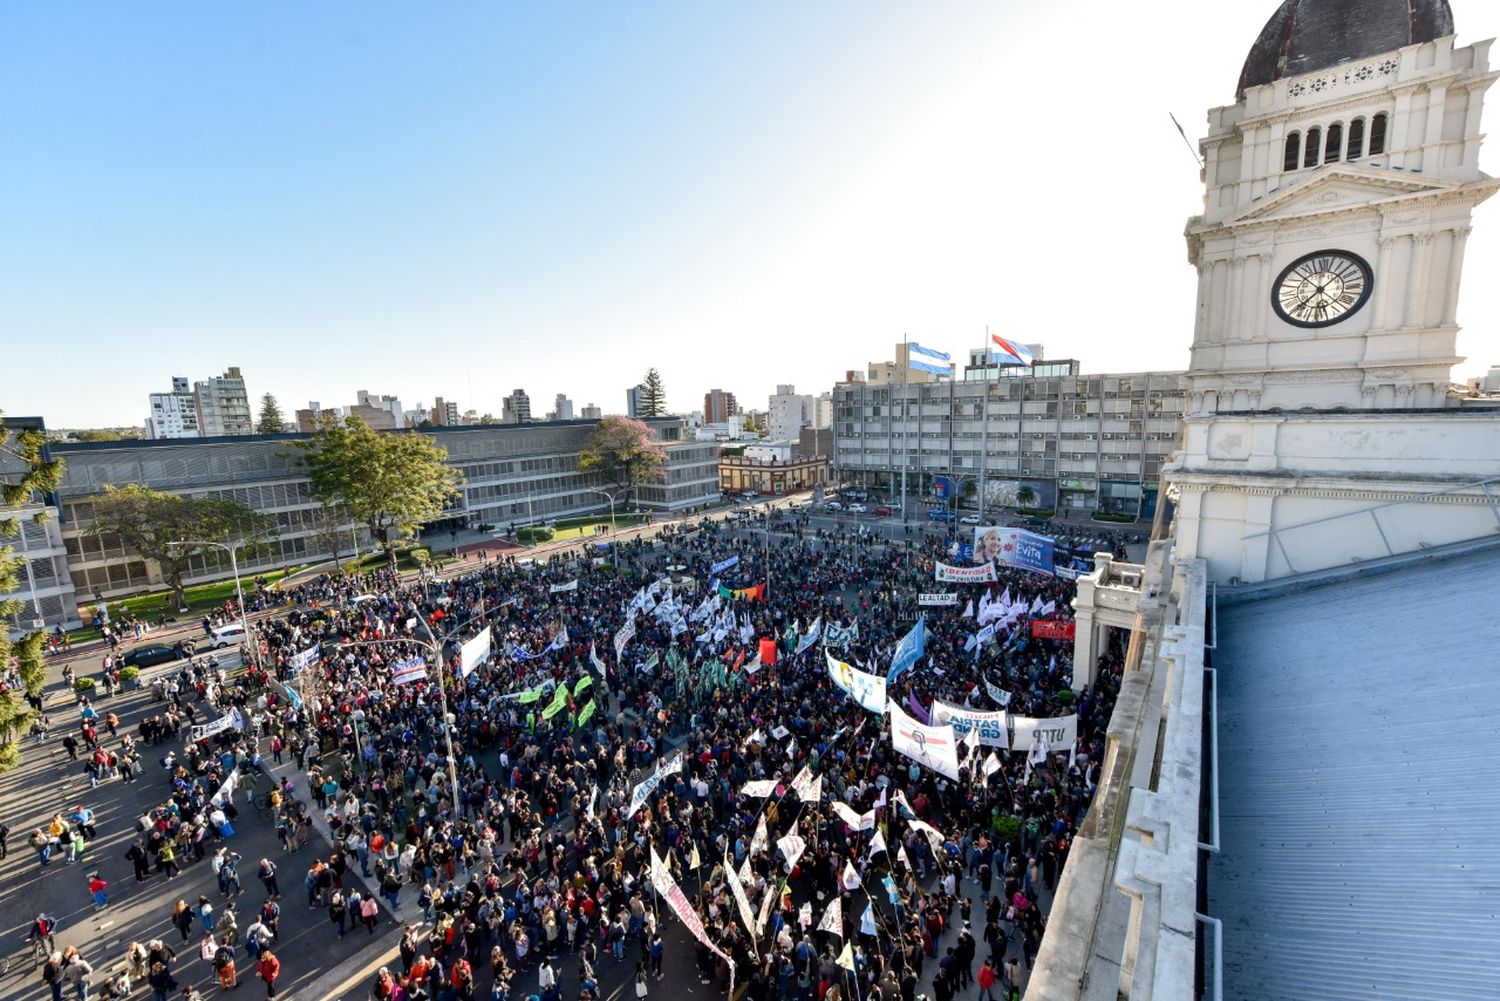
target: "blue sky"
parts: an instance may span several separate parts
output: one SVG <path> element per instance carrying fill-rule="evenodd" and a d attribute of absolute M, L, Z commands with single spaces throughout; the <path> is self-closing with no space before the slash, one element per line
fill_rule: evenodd
<path fill-rule="evenodd" d="M 67 378 L 5 384 L 0 407 L 64 426 L 140 423 L 150 391 L 240 365 L 253 395 L 273 391 L 284 406 L 351 404 L 356 388 L 399 395 L 408 407 L 440 395 L 498 415 L 501 396 L 524 386 L 540 415 L 557 391 L 615 412 L 648 365 L 662 370 L 674 408 L 697 409 L 712 386 L 759 407 L 778 382 L 821 392 L 848 370 L 887 357 L 902 335 L 960 354 L 990 327 L 1101 371 L 1184 366 L 1191 334 L 1194 282 L 1180 230 L 1201 199 L 1196 170 L 1166 116 L 1172 110 L 1194 136 L 1208 107 L 1231 100 L 1240 61 L 1274 2 L 1223 4 L 1208 32 L 1201 3 L 1163 0 L 1148 19 L 1135 6 L 1106 2 L 917 4 L 878 2 L 727 4 L 11 4 L 0 18 L 0 337 L 32 340 Z M 1500 360 L 1483 350 L 1497 296 L 1471 277 L 1500 255 L 1492 206 L 1482 207 L 1470 248 L 1461 375 Z M 1461 43 L 1500 31 L 1500 13 L 1455 0 Z"/>

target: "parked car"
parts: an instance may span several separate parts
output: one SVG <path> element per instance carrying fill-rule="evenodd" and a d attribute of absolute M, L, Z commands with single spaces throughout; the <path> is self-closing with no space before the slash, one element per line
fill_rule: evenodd
<path fill-rule="evenodd" d="M 930 520 L 937 522 L 952 522 L 956 521 L 956 517 L 952 512 L 945 509 L 937 508 L 933 508 L 928 511 L 928 516 Z"/>
<path fill-rule="evenodd" d="M 242 643 L 245 638 L 245 630 L 239 622 L 233 622 L 215 628 L 209 645 L 214 648 L 223 648 Z"/>
<path fill-rule="evenodd" d="M 843 511 L 844 505 L 838 501 L 829 501 L 826 506 L 828 511 L 834 512 Z"/>
<path fill-rule="evenodd" d="M 848 506 L 849 513 L 860 514 L 868 513 L 865 504 L 855 503 Z"/>
<path fill-rule="evenodd" d="M 980 525 L 980 517 L 976 514 L 969 514 L 960 518 L 960 523 L 967 525 Z"/>
<path fill-rule="evenodd" d="M 124 666 L 135 667 L 139 669 L 176 661 L 180 659 L 174 647 L 161 644 L 154 644 L 133 649 L 125 654 L 122 662 Z"/>
<path fill-rule="evenodd" d="M 879 505 L 873 508 L 873 514 L 882 517 L 889 517 L 893 515 L 894 511 L 890 506 L 884 505 Z"/>

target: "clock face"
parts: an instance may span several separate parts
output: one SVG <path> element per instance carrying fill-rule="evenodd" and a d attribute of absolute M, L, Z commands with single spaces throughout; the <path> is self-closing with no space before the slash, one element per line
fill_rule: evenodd
<path fill-rule="evenodd" d="M 1309 328 L 1325 327 L 1341 321 L 1360 309 L 1371 295 L 1373 283 L 1370 267 L 1364 259 L 1350 252 L 1337 250 L 1321 250 L 1301 257 L 1282 271 L 1272 290 L 1272 305 L 1278 316 L 1289 324 Z"/>

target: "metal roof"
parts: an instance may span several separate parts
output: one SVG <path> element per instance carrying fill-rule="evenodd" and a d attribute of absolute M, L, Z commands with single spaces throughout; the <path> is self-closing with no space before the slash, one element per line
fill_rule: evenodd
<path fill-rule="evenodd" d="M 1500 997 L 1500 555 L 1491 547 L 1469 555 L 1410 564 L 1394 571 L 1223 608 L 1218 652 L 1221 852 L 1209 862 L 1209 914 L 1222 919 L 1226 999 L 1468 999 Z"/>

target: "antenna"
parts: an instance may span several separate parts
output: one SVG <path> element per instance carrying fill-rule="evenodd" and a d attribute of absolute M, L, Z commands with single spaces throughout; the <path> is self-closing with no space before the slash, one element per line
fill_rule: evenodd
<path fill-rule="evenodd" d="M 1186 135 L 1184 130 L 1173 114 L 1169 112 L 1169 117 L 1187 146 L 1195 162 L 1201 171 L 1205 168 L 1205 164 L 1200 158 L 1196 150 Z"/>

